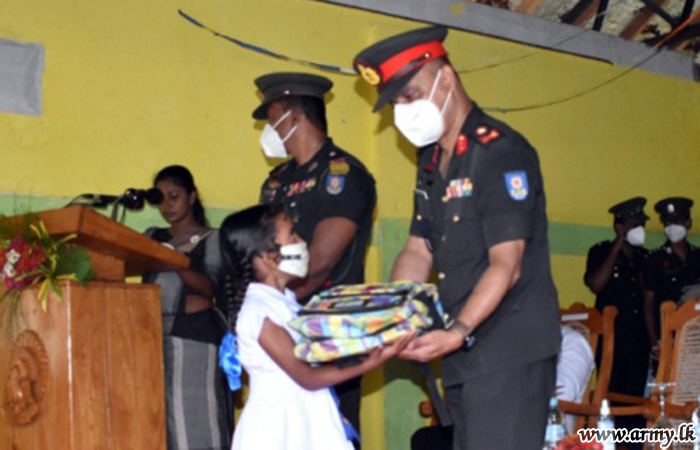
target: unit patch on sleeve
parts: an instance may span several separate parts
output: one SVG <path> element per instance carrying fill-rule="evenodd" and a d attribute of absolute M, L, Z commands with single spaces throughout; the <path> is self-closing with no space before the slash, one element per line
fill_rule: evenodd
<path fill-rule="evenodd" d="M 341 193 L 344 188 L 345 180 L 345 175 L 329 175 L 326 179 L 326 189 L 329 194 L 333 195 L 337 195 Z"/>
<path fill-rule="evenodd" d="M 527 176 L 525 171 L 513 171 L 504 173 L 506 187 L 510 197 L 517 201 L 521 201 L 527 198 L 529 191 Z"/>

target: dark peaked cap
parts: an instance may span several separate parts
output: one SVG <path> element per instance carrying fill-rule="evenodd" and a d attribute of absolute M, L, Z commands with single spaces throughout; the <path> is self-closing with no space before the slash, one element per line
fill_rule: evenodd
<path fill-rule="evenodd" d="M 330 80 L 324 77 L 305 73 L 272 73 L 258 77 L 254 82 L 263 95 L 263 103 L 254 110 L 252 115 L 254 119 L 261 120 L 267 119 L 267 108 L 271 103 L 284 97 L 293 96 L 303 96 L 316 97 L 323 100 L 326 92 L 330 90 L 333 84 Z"/>
<path fill-rule="evenodd" d="M 380 95 L 373 109 L 374 113 L 399 95 L 401 91 L 424 64 L 447 55 L 442 44 L 447 35 L 448 29 L 440 25 L 411 31 L 394 36 L 374 44 L 360 52 L 354 59 L 353 66 L 366 82 L 377 87 Z"/>
<path fill-rule="evenodd" d="M 649 218 L 644 212 L 643 208 L 647 202 L 646 198 L 642 197 L 637 197 L 621 202 L 611 207 L 608 212 L 614 215 L 615 220 L 639 219 L 648 220 Z"/>
<path fill-rule="evenodd" d="M 669 197 L 656 203 L 655 210 L 660 215 L 660 219 L 663 221 L 676 218 L 686 219 L 690 218 L 690 209 L 694 203 L 691 199 L 683 197 Z"/>

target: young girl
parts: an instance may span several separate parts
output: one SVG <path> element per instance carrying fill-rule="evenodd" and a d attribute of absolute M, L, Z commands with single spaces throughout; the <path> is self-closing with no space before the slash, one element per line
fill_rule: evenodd
<path fill-rule="evenodd" d="M 221 227 L 221 246 L 229 294 L 234 298 L 233 305 L 242 305 L 238 314 L 236 328 L 241 363 L 250 377 L 250 394 L 234 434 L 233 450 L 352 450 L 353 446 L 346 436 L 338 409 L 328 387 L 372 370 L 400 352 L 413 336 L 409 335 L 388 346 L 372 351 L 361 364 L 343 369 L 332 366 L 312 367 L 294 356 L 293 351 L 295 334 L 287 325 L 296 315 L 300 307 L 293 293 L 285 287 L 291 280 L 305 277 L 308 267 L 308 254 L 305 243 L 295 235 L 291 219 L 276 206 L 258 205 L 227 217 Z"/>

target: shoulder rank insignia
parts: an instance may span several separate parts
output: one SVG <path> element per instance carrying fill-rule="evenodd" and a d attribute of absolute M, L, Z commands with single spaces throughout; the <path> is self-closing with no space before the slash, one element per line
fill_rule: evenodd
<path fill-rule="evenodd" d="M 517 201 L 521 201 L 526 199 L 529 193 L 529 189 L 526 171 L 513 171 L 504 173 L 506 187 L 510 197 Z"/>
<path fill-rule="evenodd" d="M 344 188 L 345 180 L 345 175 L 331 174 L 326 178 L 326 189 L 329 194 L 333 195 L 337 195 L 341 193 Z"/>
<path fill-rule="evenodd" d="M 500 132 L 496 129 L 483 125 L 476 128 L 476 136 L 480 143 L 485 145 L 494 140 L 500 138 Z"/>
<path fill-rule="evenodd" d="M 329 170 L 330 174 L 337 175 L 346 175 L 350 172 L 350 167 L 345 158 L 341 157 L 334 159 L 330 160 L 329 165 Z"/>

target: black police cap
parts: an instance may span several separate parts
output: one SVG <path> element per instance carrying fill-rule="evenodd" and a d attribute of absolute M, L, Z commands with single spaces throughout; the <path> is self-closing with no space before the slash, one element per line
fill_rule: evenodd
<path fill-rule="evenodd" d="M 694 203 L 691 199 L 683 197 L 670 197 L 656 202 L 655 211 L 659 214 L 662 221 L 678 218 L 685 219 L 690 219 L 690 210 Z"/>
<path fill-rule="evenodd" d="M 446 37 L 448 29 L 441 26 L 418 29 L 400 34 L 378 42 L 361 51 L 354 59 L 353 66 L 357 72 L 364 80 L 378 89 L 379 97 L 372 110 L 376 112 L 389 102 L 397 97 L 408 82 L 412 79 L 422 66 L 429 62 L 446 55 L 442 42 Z"/>
<path fill-rule="evenodd" d="M 329 91 L 333 85 L 332 81 L 324 77 L 305 73 L 288 73 L 272 73 L 258 77 L 254 82 L 263 95 L 263 102 L 254 110 L 252 115 L 254 119 L 261 120 L 267 119 L 267 107 L 273 102 L 283 97 L 294 96 L 306 96 L 324 99 L 325 93 Z"/>
<path fill-rule="evenodd" d="M 611 207 L 608 212 L 614 215 L 615 220 L 639 219 L 648 220 L 649 218 L 644 212 L 644 207 L 647 202 L 646 198 L 642 197 L 637 197 L 621 202 Z"/>

